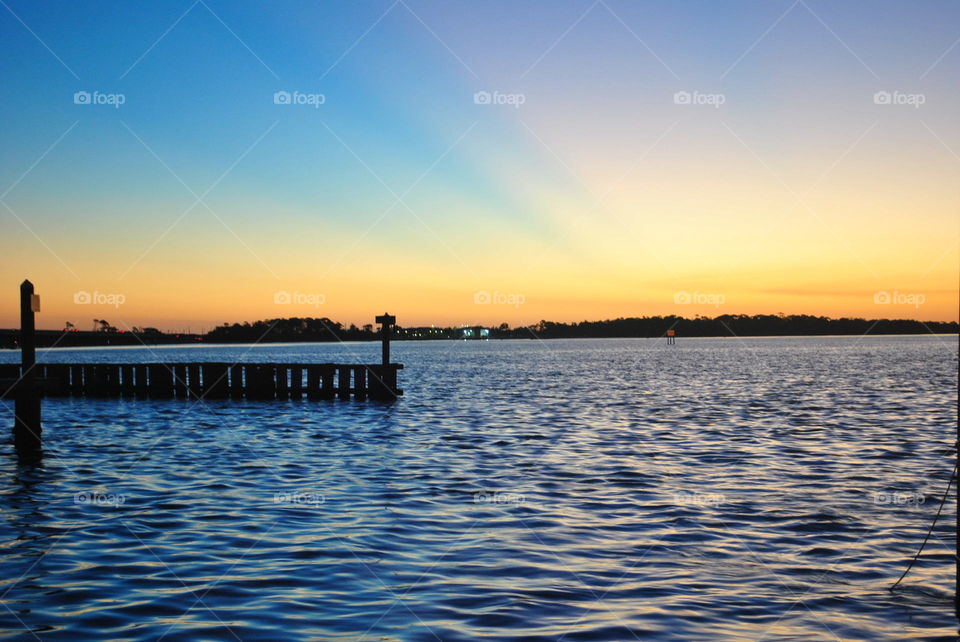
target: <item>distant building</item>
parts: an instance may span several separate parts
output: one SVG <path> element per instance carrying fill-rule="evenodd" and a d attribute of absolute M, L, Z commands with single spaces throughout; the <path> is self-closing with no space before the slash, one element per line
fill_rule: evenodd
<path fill-rule="evenodd" d="M 398 339 L 422 340 L 439 339 L 447 339 L 456 338 L 456 334 L 454 333 L 454 329 L 431 327 L 403 327 L 395 329 L 395 337 Z"/>
<path fill-rule="evenodd" d="M 490 329 L 480 326 L 470 326 L 462 328 L 462 338 L 465 340 L 489 340 Z"/>

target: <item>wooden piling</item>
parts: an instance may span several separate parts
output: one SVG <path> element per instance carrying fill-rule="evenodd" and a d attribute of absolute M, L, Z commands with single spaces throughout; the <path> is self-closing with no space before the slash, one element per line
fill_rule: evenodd
<path fill-rule="evenodd" d="M 133 365 L 124 364 L 119 366 L 118 365 L 119 377 L 118 386 L 119 388 L 118 392 L 120 396 L 128 396 L 132 395 L 134 390 L 133 383 Z"/>
<path fill-rule="evenodd" d="M 275 365 L 276 387 L 277 397 L 281 399 L 285 399 L 289 398 L 290 387 L 289 382 L 289 367 L 285 365 Z"/>
<path fill-rule="evenodd" d="M 82 394 L 82 368 L 78 365 L 67 365 L 68 375 L 68 382 L 66 390 L 68 394 Z"/>
<path fill-rule="evenodd" d="M 36 363 L 35 312 L 39 311 L 39 298 L 35 295 L 33 284 L 28 280 L 24 280 L 20 287 L 21 339 L 21 371 L 19 380 L 16 384 L 15 397 L 15 408 L 14 441 L 18 456 L 22 458 L 35 458 L 40 452 L 42 443 L 41 410 L 40 396 L 37 388 Z"/>
<path fill-rule="evenodd" d="M 396 317 L 387 313 L 375 317 L 375 321 L 381 325 L 382 353 L 382 364 L 386 365 L 390 363 L 390 350 L 391 328 L 396 322 Z"/>
<path fill-rule="evenodd" d="M 321 398 L 321 374 L 319 366 L 311 365 L 306 366 L 307 382 L 307 399 L 317 399 Z"/>
<path fill-rule="evenodd" d="M 303 380 L 304 368 L 300 366 L 290 366 L 291 380 L 290 394 L 292 399 L 299 399 L 302 397 L 303 389 Z"/>
<path fill-rule="evenodd" d="M 276 393 L 275 389 L 274 368 L 266 364 L 250 364 L 246 366 L 247 384 L 246 390 L 248 399 L 256 399 L 265 400 L 274 398 Z"/>
<path fill-rule="evenodd" d="M 333 399 L 335 396 L 335 366 L 325 364 L 317 367 L 321 382 L 319 398 L 324 399 Z"/>
<path fill-rule="evenodd" d="M 361 400 L 365 399 L 367 395 L 367 377 L 368 371 L 366 366 L 355 366 L 351 369 L 353 370 L 354 384 L 354 395 L 356 399 Z"/>
<path fill-rule="evenodd" d="M 92 387 L 90 394 L 95 396 L 106 397 L 111 396 L 112 390 L 110 379 L 110 372 L 111 366 L 106 364 L 99 364 L 91 367 L 91 375 Z"/>
<path fill-rule="evenodd" d="M 69 366 L 62 364 L 51 364 L 42 366 L 42 372 L 43 382 L 41 387 L 43 394 L 60 395 L 64 395 L 68 393 Z"/>
<path fill-rule="evenodd" d="M 200 364 L 188 364 L 183 367 L 186 383 L 186 394 L 187 398 L 195 400 L 201 398 L 203 393 L 201 377 L 201 368 Z"/>
<path fill-rule="evenodd" d="M 228 364 L 207 363 L 202 365 L 202 374 L 203 388 L 202 397 L 207 398 L 216 399 L 228 397 L 230 393 L 228 374 Z"/>
<path fill-rule="evenodd" d="M 172 397 L 174 393 L 174 374 L 170 368 L 163 364 L 149 364 L 147 366 L 149 381 L 149 393 L 151 397 L 158 398 Z"/>
<path fill-rule="evenodd" d="M 239 364 L 233 364 L 228 367 L 229 372 L 228 393 L 231 398 L 242 398 L 244 389 L 243 384 L 243 366 Z"/>
<path fill-rule="evenodd" d="M 134 380 L 134 385 L 133 394 L 139 397 L 144 396 L 148 394 L 147 375 L 147 366 L 142 364 L 133 366 Z"/>
<path fill-rule="evenodd" d="M 339 365 L 337 368 L 337 389 L 338 397 L 342 400 L 349 399 L 351 390 L 351 375 L 352 367 L 344 365 Z"/>

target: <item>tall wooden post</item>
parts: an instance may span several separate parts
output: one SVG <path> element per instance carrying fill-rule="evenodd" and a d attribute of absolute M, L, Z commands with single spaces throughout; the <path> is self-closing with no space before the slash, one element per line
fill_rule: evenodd
<path fill-rule="evenodd" d="M 35 312 L 39 311 L 39 297 L 34 294 L 34 286 L 28 279 L 20 285 L 21 329 L 21 377 L 17 385 L 15 405 L 14 443 L 19 456 L 34 456 L 41 448 L 41 407 L 36 375 L 36 359 Z"/>
<path fill-rule="evenodd" d="M 396 399 L 399 393 L 397 389 L 396 370 L 397 366 L 390 366 L 390 342 L 392 326 L 396 323 L 396 318 L 388 313 L 376 317 L 375 321 L 381 325 L 382 349 L 382 366 L 369 366 L 368 390 L 371 398 L 383 400 Z"/>
<path fill-rule="evenodd" d="M 384 314 L 376 317 L 375 321 L 381 325 L 382 345 L 382 364 L 387 366 L 390 362 L 390 348 L 391 326 L 396 323 L 396 317 L 385 312 Z"/>

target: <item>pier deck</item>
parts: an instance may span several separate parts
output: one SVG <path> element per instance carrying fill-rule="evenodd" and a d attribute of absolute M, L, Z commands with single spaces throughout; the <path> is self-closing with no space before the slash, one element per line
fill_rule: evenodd
<path fill-rule="evenodd" d="M 400 364 L 330 364 L 224 363 L 206 362 L 202 363 L 85 364 L 36 364 L 33 368 L 38 390 L 42 396 L 139 397 L 197 399 L 203 398 L 292 399 L 367 399 L 392 399 L 404 394 L 397 386 L 397 372 L 404 367 Z M 16 386 L 23 372 L 21 364 L 1 364 L 0 369 L 0 394 L 6 395 Z"/>

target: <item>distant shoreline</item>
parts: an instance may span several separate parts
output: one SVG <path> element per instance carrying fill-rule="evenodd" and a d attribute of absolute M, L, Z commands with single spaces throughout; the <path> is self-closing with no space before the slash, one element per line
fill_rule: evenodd
<path fill-rule="evenodd" d="M 672 329 L 678 338 L 733 338 L 883 336 L 960 336 L 960 325 L 956 322 L 927 322 L 899 319 L 862 319 L 817 317 L 806 315 L 722 315 L 717 317 L 639 317 L 572 323 L 540 322 L 534 325 L 511 328 L 505 324 L 494 327 L 476 325 L 456 327 L 394 327 L 393 341 L 504 339 L 544 340 L 553 339 L 652 338 L 664 337 Z M 327 318 L 286 318 L 220 326 L 206 333 L 166 333 L 153 328 L 137 328 L 133 331 L 125 331 L 106 325 L 99 331 L 83 331 L 73 328 L 61 330 L 36 330 L 37 348 L 69 348 L 138 346 L 231 345 L 355 342 L 380 341 L 380 332 L 371 325 L 360 327 L 343 325 Z M 0 329 L 0 349 L 19 349 L 19 329 Z"/>
<path fill-rule="evenodd" d="M 132 343 L 126 344 L 74 345 L 62 345 L 38 346 L 38 350 L 94 350 L 102 348 L 134 349 L 143 348 L 182 348 L 187 347 L 204 348 L 233 347 L 264 347 L 288 345 L 336 345 L 340 343 L 357 344 L 367 343 L 379 345 L 379 339 L 363 339 L 365 340 L 323 341 L 280 341 L 252 343 L 248 342 L 192 342 L 153 344 Z M 960 339 L 960 333 L 913 333 L 879 334 L 872 333 L 868 335 L 845 334 L 809 335 L 755 335 L 735 336 L 731 335 L 680 337 L 684 340 L 717 339 L 737 340 L 764 339 L 839 338 L 866 336 L 872 338 L 921 337 L 937 338 L 942 337 L 954 337 Z M 530 341 L 545 340 L 550 341 L 573 340 L 617 340 L 621 339 L 644 340 L 660 340 L 664 337 L 557 337 L 542 339 L 528 337 L 527 339 L 515 338 L 497 338 L 492 341 Z M 438 341 L 476 342 L 463 339 L 424 339 L 403 339 L 403 343 L 431 342 Z M 0 347 L 0 354 L 17 352 L 19 348 Z"/>

